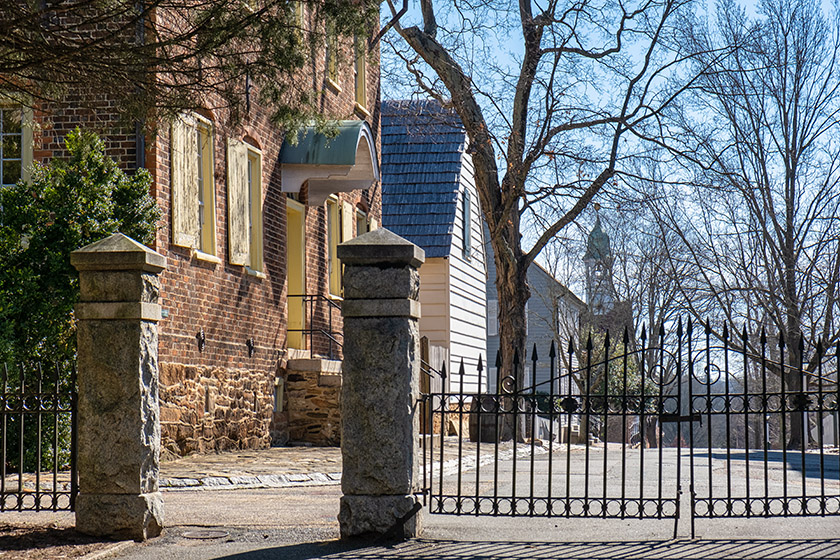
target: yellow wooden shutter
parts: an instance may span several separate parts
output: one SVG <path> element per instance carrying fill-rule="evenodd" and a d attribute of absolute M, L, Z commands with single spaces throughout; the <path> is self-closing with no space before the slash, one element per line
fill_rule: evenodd
<path fill-rule="evenodd" d="M 171 201 L 172 223 L 172 242 L 176 245 L 194 248 L 198 247 L 199 235 L 198 194 L 198 172 L 196 126 L 194 116 L 187 114 L 179 114 L 172 123 L 170 145 L 171 143 Z"/>
<path fill-rule="evenodd" d="M 369 231 L 373 231 L 377 229 L 378 227 L 378 223 L 376 219 L 374 218 L 369 218 Z"/>
<path fill-rule="evenodd" d="M 354 228 L 355 222 L 354 218 L 355 216 L 355 212 L 353 206 L 347 202 L 343 202 L 342 205 L 341 232 L 341 241 L 343 242 L 348 241 L 354 237 L 355 227 Z"/>
<path fill-rule="evenodd" d="M 228 220 L 229 260 L 231 264 L 240 265 L 246 265 L 250 263 L 250 248 L 249 229 L 250 217 L 248 213 L 248 174 L 247 167 L 248 161 L 247 146 L 244 142 L 234 139 L 229 139 L 227 152 L 228 178 Z"/>

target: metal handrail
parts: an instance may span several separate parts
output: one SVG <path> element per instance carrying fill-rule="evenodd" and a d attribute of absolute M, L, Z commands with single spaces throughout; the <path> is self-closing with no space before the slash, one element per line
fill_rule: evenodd
<path fill-rule="evenodd" d="M 424 373 L 430 377 L 432 377 L 432 372 L 440 378 L 443 379 L 447 378 L 446 374 L 441 371 L 436 369 L 423 359 L 421 357 L 421 372 Z"/>
<path fill-rule="evenodd" d="M 341 311 L 341 306 L 334 300 L 323 294 L 290 294 L 287 298 L 301 298 L 304 306 L 304 316 L 308 318 L 305 328 L 299 329 L 287 329 L 287 332 L 300 332 L 307 336 L 308 340 L 307 346 L 312 350 L 312 342 L 314 334 L 319 334 L 327 338 L 329 342 L 329 350 L 328 354 L 330 359 L 335 359 L 335 350 L 339 349 L 343 350 L 343 343 L 336 337 L 339 336 L 343 337 L 343 333 L 333 329 L 333 316 L 332 309 Z M 326 304 L 327 309 L 328 323 L 327 328 L 319 327 L 315 327 L 315 313 L 316 303 Z"/>

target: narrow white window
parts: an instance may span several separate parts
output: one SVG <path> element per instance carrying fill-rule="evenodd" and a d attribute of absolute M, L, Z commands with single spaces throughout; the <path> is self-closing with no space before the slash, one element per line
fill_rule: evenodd
<path fill-rule="evenodd" d="M 489 299 L 487 302 L 487 314 L 488 336 L 498 336 L 498 301 L 495 299 Z"/>
<path fill-rule="evenodd" d="M 463 218 L 462 231 L 463 255 L 465 259 L 469 259 L 471 257 L 472 235 L 471 229 L 472 223 L 471 195 L 469 190 L 465 189 L 463 192 L 462 201 L 462 214 Z"/>

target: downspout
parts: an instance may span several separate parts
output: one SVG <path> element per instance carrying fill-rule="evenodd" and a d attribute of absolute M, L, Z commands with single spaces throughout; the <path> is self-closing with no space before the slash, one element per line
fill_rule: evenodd
<path fill-rule="evenodd" d="M 145 127 L 145 120 L 136 120 L 135 125 L 135 169 L 146 168 L 145 152 L 146 148 L 145 135 L 144 131 Z M 142 46 L 145 42 L 145 30 L 144 5 L 143 0 L 137 0 L 135 7 L 138 16 L 135 33 L 135 41 L 138 46 Z M 137 85 L 137 93 L 141 93 L 142 87 Z"/>

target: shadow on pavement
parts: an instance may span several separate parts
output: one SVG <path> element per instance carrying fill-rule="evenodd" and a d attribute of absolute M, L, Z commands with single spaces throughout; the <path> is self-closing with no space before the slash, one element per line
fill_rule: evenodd
<path fill-rule="evenodd" d="M 76 558 L 114 545 L 114 541 L 92 537 L 79 533 L 72 528 L 27 526 L 23 525 L 8 525 L 0 522 L 0 558 L 14 560 L 22 559 L 31 560 L 44 560 L 56 558 Z"/>
<path fill-rule="evenodd" d="M 277 547 L 222 557 L 219 560 L 256 560 L 266 558 L 280 558 L 291 560 L 301 560 L 318 558 L 341 560 L 412 559 L 490 560 L 502 558 L 506 560 L 532 560 L 536 558 L 554 558 L 590 560 L 685 560 L 689 559 L 716 560 L 755 559 L 767 560 L 818 559 L 840 559 L 840 538 L 834 539 L 722 539 L 654 541 L 545 543 L 511 542 L 472 542 L 417 539 L 390 546 L 372 546 L 359 543 L 350 545 L 337 541 Z"/>

